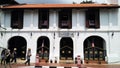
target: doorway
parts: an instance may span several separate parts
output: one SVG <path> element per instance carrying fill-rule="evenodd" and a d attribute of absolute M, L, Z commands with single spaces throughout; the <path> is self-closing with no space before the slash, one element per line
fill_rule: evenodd
<path fill-rule="evenodd" d="M 26 42 L 25 38 L 24 38 L 20 36 L 15 36 L 13 37 L 8 40 L 8 50 L 9 48 L 12 53 L 15 48 L 17 53 L 17 58 L 25 59 L 26 55 L 27 42 Z"/>
<path fill-rule="evenodd" d="M 69 37 L 63 37 L 60 42 L 60 60 L 73 60 L 73 40 Z"/>
<path fill-rule="evenodd" d="M 37 45 L 37 54 L 39 55 L 40 59 L 43 59 L 48 60 L 49 58 L 49 47 L 50 45 L 49 38 L 45 36 L 42 36 L 38 38 Z"/>
<path fill-rule="evenodd" d="M 87 61 L 105 61 L 106 51 L 106 47 L 105 40 L 102 38 L 98 36 L 91 36 L 87 38 L 84 42 L 84 60 Z"/>

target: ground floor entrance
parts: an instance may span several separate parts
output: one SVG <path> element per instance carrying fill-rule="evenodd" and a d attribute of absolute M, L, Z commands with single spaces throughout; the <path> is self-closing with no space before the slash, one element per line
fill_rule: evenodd
<path fill-rule="evenodd" d="M 61 37 L 60 44 L 60 62 L 70 60 L 72 61 L 73 59 L 73 40 L 69 37 L 63 37 L 62 39 Z"/>
<path fill-rule="evenodd" d="M 49 38 L 45 36 L 42 36 L 38 38 L 37 43 L 37 53 L 39 57 L 41 63 L 42 61 L 47 62 L 48 62 L 49 58 L 49 52 L 50 48 L 49 45 L 50 47 Z"/>
<path fill-rule="evenodd" d="M 95 36 L 91 36 L 87 38 L 84 42 L 84 60 L 87 62 L 85 63 L 94 62 L 96 63 L 99 62 L 100 64 L 101 61 L 105 61 L 106 51 L 106 47 L 104 39 L 100 38 L 102 37 Z M 96 61 L 97 62 L 95 62 L 95 61 Z"/>
<path fill-rule="evenodd" d="M 24 38 L 20 36 L 15 36 L 11 38 L 10 38 L 8 42 L 8 50 L 9 48 L 11 53 L 14 51 L 12 50 L 16 50 L 17 56 L 17 58 L 24 59 L 26 58 L 26 55 L 27 43 L 25 39 L 26 38 Z"/>
<path fill-rule="evenodd" d="M 79 42 L 79 40 L 75 41 L 74 42 L 74 38 L 68 37 L 61 37 L 59 41 L 59 42 L 52 41 L 49 37 L 45 36 L 40 36 L 39 38 L 38 36 L 37 42 L 33 42 L 38 44 L 36 45 L 28 46 L 32 48 L 32 46 L 37 46 L 35 47 L 35 51 L 36 52 L 32 51 L 37 54 L 33 57 L 37 57 L 35 56 L 38 55 L 40 60 L 44 60 L 50 62 L 48 61 L 52 60 L 53 56 L 53 51 L 58 52 L 56 53 L 55 54 L 55 58 L 57 55 L 57 62 L 60 63 L 68 62 L 69 60 L 69 63 L 73 63 L 75 62 L 75 58 L 77 54 L 81 55 L 82 53 L 83 57 L 82 57 L 85 62 L 86 63 L 90 63 L 92 61 L 97 61 L 96 64 L 99 61 L 105 61 L 105 57 L 107 56 L 106 53 L 107 49 L 106 51 L 106 43 L 104 39 L 102 37 L 98 36 L 90 36 L 86 38 L 83 42 L 83 45 L 75 44 L 75 43 Z M 25 59 L 26 55 L 27 47 L 27 43 L 26 39 L 20 36 L 13 36 L 15 37 L 11 37 L 8 41 L 8 47 L 11 51 L 11 53 L 14 49 L 15 47 L 17 50 L 17 57 L 23 59 Z M 58 45 L 54 45 L 54 47 L 52 43 L 59 43 Z M 76 49 L 80 49 L 81 50 L 76 50 Z M 77 47 L 79 48 L 74 48 Z M 54 50 L 57 49 L 56 51 Z M 54 39 L 55 41 L 55 38 Z"/>

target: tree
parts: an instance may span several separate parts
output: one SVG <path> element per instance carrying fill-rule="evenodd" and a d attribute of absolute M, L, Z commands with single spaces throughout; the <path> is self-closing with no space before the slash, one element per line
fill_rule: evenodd
<path fill-rule="evenodd" d="M 20 4 L 14 0 L 0 0 L 0 5 L 5 4 Z"/>

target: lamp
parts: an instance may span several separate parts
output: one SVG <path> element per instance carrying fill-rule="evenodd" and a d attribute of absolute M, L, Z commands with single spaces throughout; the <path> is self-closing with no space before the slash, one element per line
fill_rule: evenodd
<path fill-rule="evenodd" d="M 114 32 L 112 32 L 111 36 L 113 37 L 114 36 Z"/>
<path fill-rule="evenodd" d="M 1 36 L 3 36 L 3 33 L 1 31 Z"/>
<path fill-rule="evenodd" d="M 55 31 L 54 33 L 54 40 L 55 38 Z"/>
<path fill-rule="evenodd" d="M 77 36 L 79 36 L 79 32 L 78 31 Z"/>
<path fill-rule="evenodd" d="M 32 36 L 32 31 L 30 34 L 31 38 Z"/>

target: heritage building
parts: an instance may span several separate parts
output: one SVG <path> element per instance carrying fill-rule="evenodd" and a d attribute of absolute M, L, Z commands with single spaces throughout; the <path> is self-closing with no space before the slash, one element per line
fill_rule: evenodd
<path fill-rule="evenodd" d="M 43 59 L 47 58 L 49 60 L 53 60 L 51 61 L 57 60 L 57 63 L 61 63 L 65 61 L 73 62 L 79 54 L 84 62 L 85 63 L 91 61 L 103 61 L 109 63 L 120 63 L 120 41 L 119 43 L 120 37 L 120 16 L 119 1 L 115 0 L 112 3 L 112 0 L 107 0 L 107 2 L 98 2 L 100 1 L 94 2 L 90 2 L 92 1 L 86 2 L 82 2 L 79 4 L 28 4 L 8 5 L 1 5 L 0 8 L 0 27 L 1 25 L 0 32 L 0 46 L 5 48 L 9 48 L 11 51 L 15 48 L 17 49 L 18 57 L 24 59 L 28 48 L 31 48 L 32 53 L 31 62 L 35 62 L 36 57 L 36 53 L 40 55 L 41 59 Z"/>

